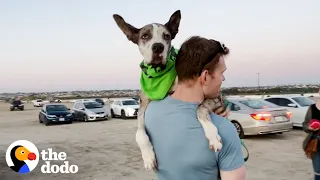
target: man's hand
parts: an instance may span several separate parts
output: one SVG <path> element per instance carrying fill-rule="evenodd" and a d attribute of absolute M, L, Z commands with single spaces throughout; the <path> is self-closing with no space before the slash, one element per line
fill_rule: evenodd
<path fill-rule="evenodd" d="M 320 130 L 320 128 L 313 128 L 309 126 L 308 129 L 311 131 L 316 131 Z"/>
<path fill-rule="evenodd" d="M 218 108 L 214 113 L 223 117 L 227 117 L 230 111 L 229 105 L 226 109 L 223 107 Z"/>

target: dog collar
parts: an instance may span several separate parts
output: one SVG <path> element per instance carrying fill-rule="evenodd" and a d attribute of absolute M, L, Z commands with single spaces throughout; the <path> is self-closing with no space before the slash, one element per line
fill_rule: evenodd
<path fill-rule="evenodd" d="M 149 78 L 153 78 L 159 76 L 160 76 L 166 72 L 166 71 L 170 71 L 170 70 L 175 62 L 177 54 L 177 50 L 173 47 L 172 47 L 167 57 L 167 60 L 165 65 L 162 65 L 162 64 L 158 66 L 150 65 L 146 64 L 143 60 L 140 64 L 140 67 L 143 73 Z"/>
<path fill-rule="evenodd" d="M 140 63 L 140 66 L 142 70 L 140 79 L 140 83 L 141 89 L 147 97 L 151 100 L 160 100 L 164 98 L 167 94 L 174 82 L 177 76 L 175 68 L 175 63 L 176 57 L 178 53 L 178 50 L 171 48 L 170 52 L 169 52 L 165 66 L 162 66 L 154 67 L 150 65 L 146 65 L 144 62 Z"/>

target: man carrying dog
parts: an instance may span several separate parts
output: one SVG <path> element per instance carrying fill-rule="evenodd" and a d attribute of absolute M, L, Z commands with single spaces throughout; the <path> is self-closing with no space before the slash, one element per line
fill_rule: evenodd
<path fill-rule="evenodd" d="M 229 112 L 219 109 L 210 115 L 213 123 L 217 128 L 222 141 L 223 146 L 220 152 L 214 152 L 208 148 L 208 141 L 205 136 L 201 125 L 197 118 L 197 107 L 203 102 L 205 98 L 215 98 L 219 95 L 222 82 L 224 81 L 224 73 L 226 69 L 223 48 L 219 42 L 214 40 L 209 40 L 195 35 L 183 43 L 176 58 L 176 70 L 179 83 L 174 93 L 159 101 L 153 101 L 149 104 L 145 113 L 145 123 L 147 132 L 153 145 L 157 161 L 157 175 L 159 180 L 217 180 L 219 172 L 222 180 L 245 180 L 245 171 L 240 139 L 236 130 L 230 121 L 223 117 Z"/>

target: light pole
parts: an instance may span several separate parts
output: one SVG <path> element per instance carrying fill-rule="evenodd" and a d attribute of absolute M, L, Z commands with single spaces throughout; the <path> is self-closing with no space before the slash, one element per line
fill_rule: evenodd
<path fill-rule="evenodd" d="M 258 79 L 258 86 L 260 90 L 260 73 L 257 73 Z"/>

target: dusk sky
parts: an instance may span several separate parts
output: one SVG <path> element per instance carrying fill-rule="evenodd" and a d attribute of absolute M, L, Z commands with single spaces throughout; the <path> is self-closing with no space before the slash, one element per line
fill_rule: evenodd
<path fill-rule="evenodd" d="M 164 0 L 158 1 L 136 0 L 120 0 L 116 1 L 100 0 L 0 0 L 0 92 L 15 92 L 81 90 L 95 90 L 108 89 L 139 88 L 140 69 L 139 64 L 142 59 L 137 46 L 127 40 L 125 36 L 117 26 L 112 17 L 114 13 L 120 14 L 127 22 L 139 28 L 151 22 L 166 23 L 173 12 L 180 9 L 182 16 L 179 32 L 173 41 L 173 45 L 178 48 L 184 40 L 193 35 L 198 35 L 208 38 L 212 38 L 224 42 L 230 50 L 230 55 L 226 58 L 227 70 L 225 74 L 226 80 L 223 87 L 238 86 L 257 86 L 257 73 L 260 72 L 260 85 L 269 85 L 303 83 L 320 83 L 320 0 L 269 0 L 265 1 L 249 0 L 206 0 Z"/>

